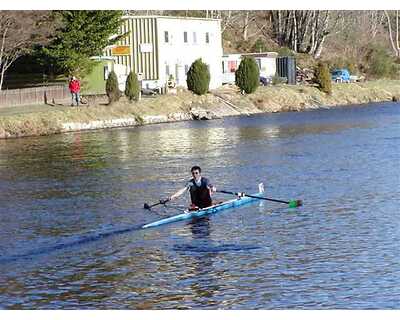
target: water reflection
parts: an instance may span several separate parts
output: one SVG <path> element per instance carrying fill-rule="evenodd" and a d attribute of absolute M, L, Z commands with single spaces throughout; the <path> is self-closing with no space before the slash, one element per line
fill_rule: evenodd
<path fill-rule="evenodd" d="M 205 240 L 210 238 L 210 219 L 207 217 L 202 217 L 204 218 L 197 219 L 194 221 L 190 223 L 190 230 L 193 236 L 193 239 L 198 239 Z"/>
<path fill-rule="evenodd" d="M 190 265 L 192 266 L 182 280 L 192 279 L 189 286 L 193 295 L 192 299 L 201 305 L 211 306 L 217 302 L 212 298 L 220 291 L 221 287 L 219 284 L 219 280 L 216 276 L 216 269 L 213 265 L 219 252 L 213 252 L 212 248 L 214 245 L 210 236 L 211 232 L 210 220 L 207 218 L 196 219 L 189 224 L 189 228 L 192 236 L 192 241 L 188 244 L 181 244 L 173 248 L 181 254 L 185 260 L 185 265 Z M 186 253 L 191 252 L 190 255 Z"/>

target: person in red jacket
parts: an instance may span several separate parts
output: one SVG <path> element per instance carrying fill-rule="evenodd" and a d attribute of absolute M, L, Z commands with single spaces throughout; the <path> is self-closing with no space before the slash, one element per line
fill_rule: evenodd
<path fill-rule="evenodd" d="M 71 93 L 72 97 L 72 101 L 71 106 L 73 106 L 75 102 L 77 106 L 79 106 L 80 98 L 80 83 L 78 79 L 74 76 L 73 75 L 69 83 L 69 89 Z"/>

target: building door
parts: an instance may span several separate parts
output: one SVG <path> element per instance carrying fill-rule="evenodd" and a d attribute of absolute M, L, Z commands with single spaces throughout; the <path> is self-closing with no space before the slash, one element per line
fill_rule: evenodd
<path fill-rule="evenodd" d="M 185 71 L 184 66 L 180 64 L 176 64 L 175 67 L 175 76 L 176 84 L 181 86 L 183 85 L 184 87 L 186 78 L 185 75 Z"/>

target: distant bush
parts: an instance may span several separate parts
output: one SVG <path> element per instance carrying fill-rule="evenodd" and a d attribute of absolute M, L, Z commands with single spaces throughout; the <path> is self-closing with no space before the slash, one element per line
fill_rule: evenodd
<path fill-rule="evenodd" d="M 338 57 L 334 59 L 333 59 L 328 62 L 328 66 L 331 71 L 335 69 L 347 69 L 350 73 L 351 74 L 357 74 L 358 70 L 357 63 L 355 59 L 351 57 L 345 57 L 347 58 L 342 57 Z"/>
<path fill-rule="evenodd" d="M 275 85 L 287 83 L 287 77 L 281 77 L 277 75 L 274 75 L 272 78 L 272 85 Z"/>
<path fill-rule="evenodd" d="M 251 52 L 255 52 L 259 53 L 260 52 L 264 52 L 268 51 L 267 48 L 266 43 L 260 38 L 258 38 L 256 42 L 254 44 L 251 49 Z"/>
<path fill-rule="evenodd" d="M 246 53 L 246 52 L 250 52 L 252 47 L 252 43 L 248 40 L 236 40 L 236 51 Z"/>
<path fill-rule="evenodd" d="M 118 101 L 121 96 L 121 93 L 118 86 L 118 81 L 116 73 L 113 71 L 111 71 L 108 78 L 106 82 L 106 93 L 108 97 L 109 101 L 109 104 L 113 104 L 111 103 Z"/>
<path fill-rule="evenodd" d="M 290 49 L 286 47 L 282 47 L 277 50 L 278 54 L 281 58 L 283 56 L 287 57 L 285 56 L 291 56 L 289 57 L 295 56 L 295 53 Z"/>
<path fill-rule="evenodd" d="M 319 89 L 324 92 L 330 95 L 332 93 L 332 89 L 331 76 L 327 64 L 323 62 L 319 62 L 316 68 L 315 73 L 315 82 L 319 85 Z"/>
<path fill-rule="evenodd" d="M 367 74 L 373 78 L 384 78 L 391 77 L 395 76 L 396 72 L 395 63 L 394 65 L 394 60 L 387 51 L 384 47 L 377 45 L 373 46 L 369 46 L 365 59 L 367 66 L 366 70 Z"/>
<path fill-rule="evenodd" d="M 126 82 L 125 91 L 125 95 L 127 96 L 130 101 L 138 101 L 140 92 L 140 84 L 138 80 L 137 75 L 133 72 L 131 71 L 128 76 Z"/>
<path fill-rule="evenodd" d="M 246 57 L 242 59 L 238 69 L 236 70 L 235 75 L 235 83 L 240 89 L 246 93 L 251 93 L 255 91 L 259 85 L 260 80 L 259 69 L 256 62 L 254 58 L 250 57 Z"/>
<path fill-rule="evenodd" d="M 302 69 L 305 68 L 309 69 L 313 69 L 316 67 L 317 63 L 317 61 L 312 57 L 314 56 L 304 53 L 298 53 L 295 55 L 296 59 L 296 65 Z"/>
<path fill-rule="evenodd" d="M 188 89 L 198 95 L 202 95 L 208 92 L 209 88 L 210 78 L 210 73 L 207 64 L 203 63 L 201 59 L 197 59 L 197 60 L 193 62 L 187 73 L 187 85 Z"/>

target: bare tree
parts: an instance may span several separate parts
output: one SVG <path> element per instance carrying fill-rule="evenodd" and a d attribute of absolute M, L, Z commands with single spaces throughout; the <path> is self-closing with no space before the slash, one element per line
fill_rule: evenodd
<path fill-rule="evenodd" d="M 385 10 L 385 14 L 387 21 L 388 30 L 390 42 L 393 50 L 396 56 L 396 57 L 400 57 L 399 27 L 399 12 L 398 10 L 390 12 L 386 11 Z"/>
<path fill-rule="evenodd" d="M 53 24 L 51 21 L 51 12 L 45 11 L 0 11 L 0 91 L 3 84 L 5 74 L 8 68 L 22 55 L 28 52 L 35 45 L 43 44 L 49 40 Z"/>
<path fill-rule="evenodd" d="M 331 33 L 337 21 L 337 19 L 331 22 L 331 11 L 319 11 L 285 10 L 283 11 L 272 11 L 271 14 L 273 30 L 273 36 L 279 45 L 288 47 L 296 52 L 305 52 L 312 55 L 317 59 L 321 54 L 326 37 Z"/>

